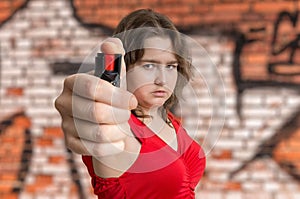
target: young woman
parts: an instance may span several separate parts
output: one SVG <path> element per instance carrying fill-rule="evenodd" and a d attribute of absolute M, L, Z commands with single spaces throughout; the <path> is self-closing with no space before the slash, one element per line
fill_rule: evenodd
<path fill-rule="evenodd" d="M 75 123 L 82 124 L 84 108 L 71 111 L 71 107 L 66 108 L 66 95 L 67 91 L 63 92 L 56 102 L 56 106 L 63 118 L 63 127 L 66 137 L 67 145 L 76 152 L 83 154 L 83 160 L 91 176 L 95 194 L 100 198 L 127 198 L 152 199 L 195 198 L 194 190 L 203 174 L 205 167 L 205 157 L 201 148 L 186 132 L 170 111 L 171 107 L 176 104 L 183 88 L 190 76 L 190 65 L 188 61 L 188 52 L 186 44 L 173 24 L 167 17 L 151 10 L 143 9 L 132 12 L 121 21 L 117 27 L 113 37 L 121 40 L 112 39 L 101 46 L 103 52 L 110 53 L 123 52 L 126 69 L 126 78 L 127 92 L 134 94 L 128 98 L 128 93 L 123 95 L 129 104 L 136 100 L 138 104 L 132 106 L 131 114 L 117 121 L 110 118 L 118 117 L 117 109 L 125 108 L 121 106 L 118 97 L 121 91 L 106 83 L 102 82 L 92 89 L 96 94 L 87 94 L 74 86 L 74 76 L 65 81 L 65 90 L 70 90 L 78 96 L 90 95 L 84 98 L 101 104 L 94 106 L 94 119 L 87 119 L 93 128 L 97 125 L 97 134 L 101 139 L 97 139 L 95 135 L 87 135 L 90 130 L 86 128 L 80 133 L 65 112 L 73 113 L 77 112 L 74 117 Z M 116 142 L 121 139 L 123 144 L 119 152 L 105 153 L 106 143 Z M 117 131 L 128 132 L 121 138 L 114 134 L 107 137 L 103 136 Z M 94 145 L 93 149 L 87 149 L 87 143 L 93 142 L 93 138 L 103 145 Z M 76 81 L 90 86 L 82 80 L 88 81 L 86 76 L 77 76 Z M 115 93 L 102 98 L 108 88 Z M 73 98 L 73 110 L 76 101 L 83 103 L 82 99 L 77 100 Z M 114 106 L 114 111 L 107 111 L 109 106 Z M 95 109 L 101 105 L 101 111 Z M 109 96 L 114 98 L 109 101 Z M 82 144 L 77 144 L 80 139 Z M 125 77 L 125 71 L 121 74 Z M 97 116 L 98 112 L 102 116 Z"/>

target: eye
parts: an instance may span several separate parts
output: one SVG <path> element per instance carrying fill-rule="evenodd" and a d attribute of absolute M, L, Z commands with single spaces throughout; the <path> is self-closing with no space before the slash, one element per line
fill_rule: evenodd
<path fill-rule="evenodd" d="M 144 64 L 143 67 L 144 68 L 148 70 L 155 68 L 155 64 L 150 63 L 148 64 Z"/>
<path fill-rule="evenodd" d="M 178 65 L 179 64 L 169 64 L 165 66 L 167 67 L 166 68 L 170 70 L 177 69 Z"/>

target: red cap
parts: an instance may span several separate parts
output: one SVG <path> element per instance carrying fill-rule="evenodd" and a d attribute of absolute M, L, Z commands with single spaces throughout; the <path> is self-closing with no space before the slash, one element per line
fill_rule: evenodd
<path fill-rule="evenodd" d="M 114 63 L 115 59 L 115 55 L 113 54 L 105 54 L 105 70 L 108 71 L 114 71 L 114 65 L 115 65 Z"/>

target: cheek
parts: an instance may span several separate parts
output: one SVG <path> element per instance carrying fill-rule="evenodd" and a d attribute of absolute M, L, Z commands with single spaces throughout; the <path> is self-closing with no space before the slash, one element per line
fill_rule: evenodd
<path fill-rule="evenodd" d="M 170 91 L 174 91 L 177 81 L 178 76 L 177 73 L 177 72 L 173 74 L 172 74 L 167 77 L 167 81 L 166 86 Z"/>
<path fill-rule="evenodd" d="M 143 72 L 137 69 L 133 70 L 131 70 L 126 73 L 127 85 L 127 90 L 132 93 L 133 93 L 138 89 L 142 87 L 150 84 L 153 83 L 153 78 L 151 74 L 145 74 L 145 72 Z"/>

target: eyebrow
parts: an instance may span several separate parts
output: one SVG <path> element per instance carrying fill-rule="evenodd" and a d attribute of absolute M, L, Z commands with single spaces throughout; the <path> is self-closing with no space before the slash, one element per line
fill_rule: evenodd
<path fill-rule="evenodd" d="M 147 62 L 161 64 L 161 62 L 157 60 L 151 59 L 141 59 L 140 62 Z M 174 61 L 169 61 L 165 64 L 178 64 L 178 61 L 176 60 L 172 60 Z"/>

